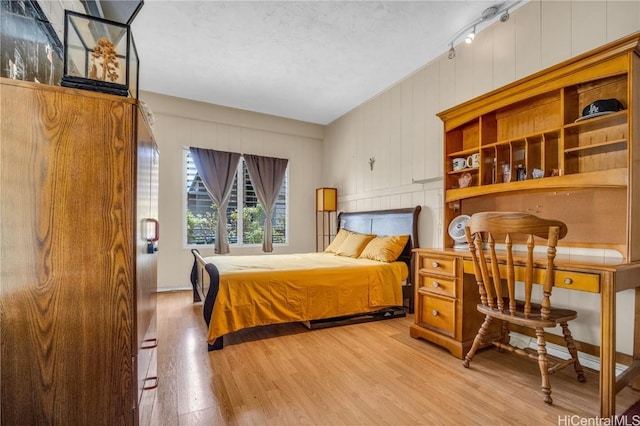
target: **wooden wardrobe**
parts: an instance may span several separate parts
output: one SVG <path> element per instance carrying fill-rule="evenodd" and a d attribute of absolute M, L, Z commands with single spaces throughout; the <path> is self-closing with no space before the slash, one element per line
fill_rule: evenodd
<path fill-rule="evenodd" d="M 139 424 L 152 408 L 157 377 L 155 365 L 156 255 L 153 240 L 157 238 L 158 153 L 151 133 L 134 99 L 1 78 L 0 83 L 1 132 L 0 147 L 0 359 L 1 424 L 12 425 L 59 424 L 78 425 Z"/>

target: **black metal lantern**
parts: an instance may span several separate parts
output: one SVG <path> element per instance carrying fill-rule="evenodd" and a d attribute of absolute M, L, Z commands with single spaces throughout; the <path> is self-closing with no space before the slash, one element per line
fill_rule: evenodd
<path fill-rule="evenodd" d="M 61 86 L 83 89 L 123 96 L 137 97 L 137 90 L 139 62 L 129 25 L 66 10 L 65 15 L 64 42 L 64 66 Z"/>

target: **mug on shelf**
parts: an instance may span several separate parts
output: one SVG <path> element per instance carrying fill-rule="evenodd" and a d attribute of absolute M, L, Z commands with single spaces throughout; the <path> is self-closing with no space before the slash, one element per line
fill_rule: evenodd
<path fill-rule="evenodd" d="M 532 176 L 534 179 L 538 179 L 544 177 L 544 171 L 540 169 L 536 168 L 534 168 L 532 172 Z"/>
<path fill-rule="evenodd" d="M 502 182 L 506 183 L 511 181 L 511 177 L 510 164 L 503 164 L 502 167 Z"/>
<path fill-rule="evenodd" d="M 479 153 L 475 153 L 466 158 L 466 167 L 471 168 L 478 168 L 479 166 Z"/>
<path fill-rule="evenodd" d="M 456 171 L 461 170 L 467 167 L 467 159 L 463 158 L 454 158 L 452 161 L 453 170 Z"/>

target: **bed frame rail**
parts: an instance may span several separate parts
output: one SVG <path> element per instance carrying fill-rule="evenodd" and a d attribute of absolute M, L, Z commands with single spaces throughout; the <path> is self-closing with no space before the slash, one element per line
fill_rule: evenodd
<path fill-rule="evenodd" d="M 192 249 L 191 251 L 194 257 L 194 261 L 191 273 L 191 281 L 193 288 L 193 294 L 194 302 L 200 302 L 204 297 L 203 310 L 203 315 L 208 328 L 215 300 L 219 290 L 219 272 L 217 268 L 214 264 L 206 262 L 197 249 Z M 219 336 L 213 344 L 208 344 L 209 351 L 222 349 L 224 345 L 223 336 Z"/>

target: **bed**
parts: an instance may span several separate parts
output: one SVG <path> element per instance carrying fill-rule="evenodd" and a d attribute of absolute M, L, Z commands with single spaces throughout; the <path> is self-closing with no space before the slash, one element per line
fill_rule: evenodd
<path fill-rule="evenodd" d="M 249 327 L 288 322 L 301 322 L 310 327 L 343 322 L 388 319 L 406 315 L 406 311 L 413 313 L 414 303 L 412 249 L 418 247 L 418 218 L 421 207 L 359 212 L 343 212 L 338 215 L 338 231 L 340 236 L 351 234 L 377 236 L 376 241 L 388 240 L 402 241 L 403 247 L 396 250 L 400 253 L 395 262 L 364 259 L 331 253 L 308 253 L 280 255 L 236 256 L 222 255 L 203 257 L 197 249 L 192 249 L 194 260 L 190 276 L 193 289 L 194 303 L 203 302 L 203 315 L 208 328 L 207 342 L 209 351 L 223 349 L 224 335 Z"/>

